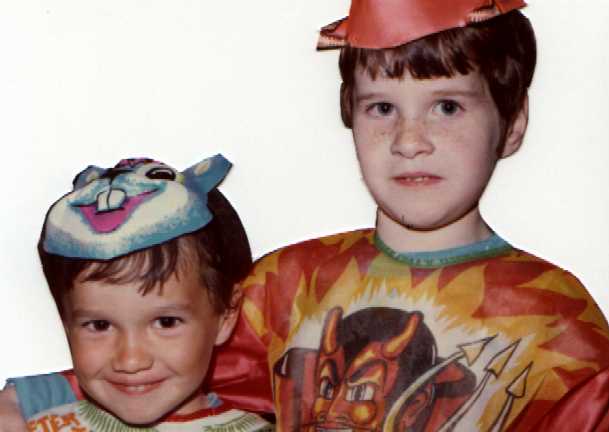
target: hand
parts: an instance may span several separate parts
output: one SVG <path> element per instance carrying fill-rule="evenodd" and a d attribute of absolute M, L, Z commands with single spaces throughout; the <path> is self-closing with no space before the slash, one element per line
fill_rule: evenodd
<path fill-rule="evenodd" d="M 4 390 L 0 391 L 0 432 L 27 432 L 28 430 L 19 408 L 18 403 L 17 395 L 14 387 L 9 387 Z"/>

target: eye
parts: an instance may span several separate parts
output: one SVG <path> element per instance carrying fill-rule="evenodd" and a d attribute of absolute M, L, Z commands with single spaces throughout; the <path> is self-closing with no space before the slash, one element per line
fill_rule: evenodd
<path fill-rule="evenodd" d="M 348 389 L 346 393 L 345 399 L 348 401 L 368 401 L 373 399 L 375 391 L 373 385 L 369 384 L 361 384 L 359 385 L 353 386 Z"/>
<path fill-rule="evenodd" d="M 453 100 L 443 100 L 438 103 L 436 107 L 440 113 L 446 116 L 450 116 L 455 115 L 458 111 L 462 109 L 461 105 Z"/>
<path fill-rule="evenodd" d="M 169 329 L 174 328 L 183 323 L 184 322 L 181 318 L 177 317 L 169 316 L 163 316 L 165 317 L 160 317 L 156 319 L 154 324 L 156 328 Z"/>
<path fill-rule="evenodd" d="M 176 179 L 176 175 L 174 171 L 169 168 L 163 167 L 156 167 L 147 171 L 145 175 L 150 179 L 159 180 L 167 180 L 172 181 Z"/>
<path fill-rule="evenodd" d="M 321 380 L 319 392 L 319 396 L 327 400 L 331 400 L 333 398 L 334 394 L 334 386 L 330 379 L 326 377 L 325 377 Z"/>
<path fill-rule="evenodd" d="M 104 332 L 110 329 L 110 322 L 105 320 L 91 320 L 82 324 L 82 327 L 92 332 L 98 333 L 99 332 Z"/>
<path fill-rule="evenodd" d="M 380 102 L 370 105 L 367 109 L 368 112 L 375 116 L 384 117 L 388 116 L 393 113 L 395 109 L 394 105 L 388 102 Z"/>

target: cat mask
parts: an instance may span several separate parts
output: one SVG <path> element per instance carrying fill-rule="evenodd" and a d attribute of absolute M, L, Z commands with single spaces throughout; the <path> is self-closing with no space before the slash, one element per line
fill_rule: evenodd
<path fill-rule="evenodd" d="M 181 172 L 163 163 L 150 159 L 141 158 L 121 160 L 113 169 L 90 166 L 76 176 L 73 183 L 73 190 L 54 203 L 49 210 L 45 220 L 42 246 L 46 252 L 66 257 L 107 260 L 162 243 L 203 227 L 214 217 L 207 206 L 207 194 L 223 180 L 232 164 L 220 154 L 202 161 Z"/>

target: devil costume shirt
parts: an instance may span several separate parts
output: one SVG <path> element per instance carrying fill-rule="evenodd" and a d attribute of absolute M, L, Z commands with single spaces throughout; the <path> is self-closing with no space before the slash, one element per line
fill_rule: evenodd
<path fill-rule="evenodd" d="M 597 376 L 609 365 L 609 331 L 603 315 L 580 282 L 566 271 L 511 246 L 497 236 L 469 246 L 433 253 L 400 254 L 388 248 L 372 231 L 358 231 L 309 241 L 288 247 L 261 259 L 244 285 L 247 296 L 242 308 L 248 324 L 267 350 L 279 430 L 474 431 L 533 430 L 561 399 Z M 578 410 L 581 416 L 592 404 Z"/>
<path fill-rule="evenodd" d="M 261 259 L 243 284 L 245 295 L 240 322 L 229 344 L 219 349 L 209 387 L 237 408 L 259 411 L 275 409 L 278 430 L 468 431 L 591 430 L 608 421 L 605 408 L 609 402 L 609 328 L 597 305 L 575 277 L 560 268 L 512 247 L 496 235 L 476 244 L 438 252 L 401 254 L 391 250 L 369 229 L 312 240 L 281 249 Z M 32 380 L 49 381 L 49 377 L 14 379 L 22 409 L 35 401 L 39 410 L 51 396 L 50 390 L 33 391 Z M 78 387 L 72 374 L 63 374 L 77 395 Z"/>

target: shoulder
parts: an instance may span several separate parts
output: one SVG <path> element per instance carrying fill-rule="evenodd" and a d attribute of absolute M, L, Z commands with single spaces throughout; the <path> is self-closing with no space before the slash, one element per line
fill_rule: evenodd
<path fill-rule="evenodd" d="M 0 432 L 26 432 L 27 430 L 26 424 L 21 414 L 18 404 L 17 395 L 14 386 L 10 386 L 1 391 L 0 392 Z"/>
<path fill-rule="evenodd" d="M 36 414 L 27 419 L 28 430 L 35 432 L 44 432 L 57 430 L 57 428 L 69 430 L 69 426 L 78 427 L 83 425 L 82 420 L 79 414 L 79 407 L 82 402 L 74 402 L 54 407 Z"/>
<path fill-rule="evenodd" d="M 77 400 L 77 396 L 74 390 L 78 386 L 71 372 L 64 372 L 12 378 L 7 381 L 14 390 L 17 398 L 17 403 L 24 418 L 28 418 L 37 413 L 49 408 L 66 404 L 71 403 Z M 69 380 L 74 379 L 74 384 Z"/>
<path fill-rule="evenodd" d="M 609 352 L 609 326 L 604 315 L 590 294 L 578 278 L 568 271 L 556 265 L 525 251 L 514 249 L 511 253 L 502 259 L 496 270 L 494 278 L 498 281 L 502 279 L 510 279 L 510 285 L 514 286 L 513 292 L 515 296 L 519 296 L 521 301 L 529 301 L 533 304 L 532 300 L 543 306 L 545 314 L 554 316 L 564 322 L 578 323 L 589 330 L 595 329 L 590 335 L 605 347 L 604 352 Z"/>
<path fill-rule="evenodd" d="M 303 241 L 286 246 L 276 250 L 264 256 L 257 261 L 251 274 L 262 272 L 276 271 L 279 263 L 294 265 L 309 265 L 313 264 L 317 265 L 340 256 L 368 255 L 378 253 L 374 244 L 374 229 L 361 229 L 352 231 L 334 234 Z"/>
<path fill-rule="evenodd" d="M 584 286 L 576 276 L 561 267 L 526 251 L 514 248 L 512 252 L 507 256 L 504 262 L 513 264 L 515 269 L 518 269 L 523 276 L 527 276 L 531 279 L 535 281 L 538 288 L 542 288 L 573 297 L 579 297 L 583 299 L 590 299 L 590 295 Z"/>

